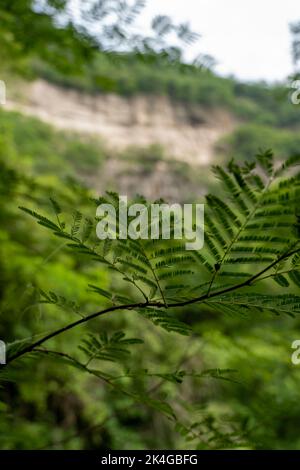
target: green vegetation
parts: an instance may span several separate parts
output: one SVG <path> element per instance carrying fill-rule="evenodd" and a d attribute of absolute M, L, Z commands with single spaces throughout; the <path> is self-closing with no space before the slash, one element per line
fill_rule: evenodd
<path fill-rule="evenodd" d="M 151 55 L 138 56 L 134 54 L 107 54 L 99 52 L 91 63 L 87 65 L 85 74 L 80 77 L 73 77 L 60 73 L 40 62 L 35 64 L 34 68 L 37 74 L 59 85 L 73 88 L 90 93 L 100 93 L 113 92 L 127 97 L 141 93 L 164 96 L 168 96 L 172 99 L 189 105 L 198 103 L 206 107 L 226 108 L 233 112 L 237 117 L 253 122 L 280 127 L 289 127 L 300 126 L 299 107 L 290 105 L 288 94 L 288 88 L 283 85 L 275 85 L 271 87 L 263 83 L 259 84 L 247 84 L 239 83 L 233 79 L 219 77 L 210 70 L 200 66 L 176 64 L 163 57 L 154 61 Z"/>
<path fill-rule="evenodd" d="M 0 339 L 8 343 L 7 364 L 0 367 L 0 449 L 7 449 L 223 449 L 300 449 L 299 368 L 291 363 L 292 341 L 299 339 L 300 315 L 300 185 L 298 141 L 299 107 L 289 105 L 285 87 L 238 83 L 233 79 L 223 79 L 204 69 L 181 64 L 179 51 L 174 49 L 157 54 L 143 42 L 140 53 L 122 55 L 104 51 L 99 41 L 73 25 L 58 22 L 59 14 L 66 15 L 68 1 L 49 0 L 44 10 L 38 11 L 30 0 L 0 1 L 0 35 L 3 58 L 3 72 L 33 76 L 37 73 L 65 86 L 72 86 L 93 93 L 112 91 L 128 96 L 139 93 L 166 95 L 191 107 L 198 104 L 230 110 L 243 124 L 220 143 L 220 151 L 239 159 L 213 169 L 217 181 L 206 199 L 205 247 L 201 251 L 187 252 L 181 241 L 118 240 L 102 241 L 96 238 L 96 206 L 103 201 L 117 205 L 119 195 L 111 191 L 101 198 L 87 185 L 112 155 L 98 140 L 58 131 L 32 118 L 0 110 L 0 191 L 1 197 L 0 228 Z M 174 172 L 175 184 L 184 183 L 190 198 L 195 184 L 200 186 L 209 178 L 182 164 L 171 163 L 158 145 L 142 149 L 133 146 L 119 156 L 119 163 L 128 164 L 128 171 L 148 177 L 156 164 L 163 163 Z M 165 18 L 156 23 L 156 31 L 175 31 Z M 119 38 L 125 27 L 124 20 L 116 33 Z M 134 201 L 149 204 L 141 195 Z M 124 18 L 124 7 L 116 19 Z M 275 149 L 263 151 L 258 147 Z"/>
<path fill-rule="evenodd" d="M 235 79 L 219 77 L 210 70 L 198 66 L 174 64 L 164 57 L 160 58 L 154 64 L 152 57 L 129 54 L 119 55 L 98 53 L 92 62 L 87 65 L 85 73 L 80 77 L 74 77 L 65 75 L 40 63 L 34 65 L 35 73 L 61 86 L 74 88 L 84 92 L 95 94 L 100 93 L 115 93 L 128 97 L 140 94 L 167 96 L 174 102 L 179 102 L 187 109 L 191 124 L 199 124 L 194 110 L 199 105 L 207 109 L 227 109 L 237 121 L 237 130 L 218 144 L 217 149 L 223 156 L 230 154 L 243 159 L 248 159 L 253 157 L 259 148 L 273 148 L 275 153 L 282 159 L 298 152 L 300 117 L 299 106 L 290 104 L 288 87 L 283 84 L 270 86 L 263 83 L 255 84 L 248 84 L 238 83 Z"/>
<path fill-rule="evenodd" d="M 281 130 L 279 131 L 273 127 L 254 124 L 248 124 L 239 127 L 230 135 L 222 140 L 219 144 L 219 148 L 218 150 L 224 154 L 234 156 L 239 159 L 244 159 L 251 160 L 258 150 L 264 148 L 272 148 L 279 159 L 284 159 L 290 156 L 299 154 L 300 140 L 300 134 L 289 130 Z"/>
<path fill-rule="evenodd" d="M 34 174 L 50 174 L 48 173 L 81 177 L 93 173 L 95 169 L 99 169 L 107 156 L 106 152 L 98 139 L 89 138 L 83 137 L 73 134 L 56 131 L 50 126 L 34 118 L 26 117 L 14 112 L 5 112 L 0 109 L 0 129 L 1 147 L 0 152 L 3 158 L 8 158 L 7 152 L 9 152 L 9 160 L 21 166 L 26 167 Z"/>
<path fill-rule="evenodd" d="M 227 109 L 237 121 L 237 129 L 230 135 L 219 142 L 216 151 L 223 156 L 232 155 L 242 159 L 250 159 L 256 154 L 259 148 L 273 148 L 278 158 L 285 158 L 297 153 L 299 148 L 299 135 L 300 117 L 299 106 L 290 104 L 288 86 L 280 85 L 268 86 L 264 84 L 242 84 L 232 79 L 219 77 L 209 70 L 190 65 L 181 66 L 170 63 L 166 58 L 161 58 L 154 66 L 149 57 L 140 58 L 135 55 L 106 55 L 100 52 L 87 67 L 86 73 L 81 77 L 76 78 L 64 75 L 41 64 L 35 68 L 37 74 L 61 86 L 75 88 L 81 91 L 91 93 L 104 93 L 111 92 L 126 96 L 133 96 L 139 93 L 162 96 L 167 96 L 174 102 L 179 102 L 186 107 L 191 124 L 199 124 L 195 110 L 198 104 L 206 109 Z"/>
<path fill-rule="evenodd" d="M 271 173 L 271 153 L 260 156 L 265 173 L 264 177 L 251 166 L 240 167 L 231 164 L 226 174 L 220 167 L 215 170 L 235 198 L 224 207 L 224 198 L 208 197 L 206 250 L 196 253 L 183 253 L 177 242 L 161 242 L 156 246 L 148 242 L 105 243 L 95 239 L 95 206 L 90 201 L 91 194 L 74 182 L 67 186 L 50 172 L 32 180 L 31 166 L 19 167 L 17 161 L 2 159 L 4 170 L 1 174 L 3 203 L 1 215 L 2 284 L 1 293 L 1 336 L 10 342 L 8 365 L 1 370 L 2 392 L 1 448 L 8 448 L 183 448 L 291 448 L 300 444 L 296 429 L 299 412 L 297 393 L 299 378 L 297 368 L 290 363 L 290 343 L 297 337 L 299 301 L 296 295 L 299 281 L 299 255 L 288 255 L 299 250 L 297 234 L 293 227 L 297 221 L 293 207 L 299 199 L 299 176 L 281 180 L 280 187 L 275 181 L 266 193 L 264 189 Z M 32 213 L 41 224 L 36 224 L 18 209 L 19 204 L 39 210 L 48 218 Z M 78 321 L 83 324 L 44 342 L 43 337 L 67 325 Z M 16 147 L 13 139 L 6 143 L 6 155 Z M 56 233 L 56 240 L 48 236 L 45 227 Z M 149 268 L 149 262 L 157 271 L 157 282 Z M 103 309 L 113 310 L 114 314 L 100 315 Z M 259 235 L 257 226 L 269 226 Z M 98 312 L 89 322 L 83 317 Z M 112 193 L 108 198 L 113 204 L 116 196 Z"/>

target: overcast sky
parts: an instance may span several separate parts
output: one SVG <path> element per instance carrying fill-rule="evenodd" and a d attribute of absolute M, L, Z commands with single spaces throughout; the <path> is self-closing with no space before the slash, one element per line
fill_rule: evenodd
<path fill-rule="evenodd" d="M 150 18 L 158 14 L 166 14 L 172 17 L 174 21 L 189 21 L 193 30 L 198 32 L 203 36 L 193 49 L 194 57 L 198 52 L 211 54 L 219 62 L 215 70 L 223 75 L 232 74 L 243 80 L 258 80 L 263 79 L 269 81 L 281 80 L 287 77 L 293 70 L 291 55 L 291 38 L 289 30 L 289 24 L 300 19 L 300 0 L 148 0 L 146 8 L 142 14 L 140 20 L 145 27 L 149 24 Z"/>

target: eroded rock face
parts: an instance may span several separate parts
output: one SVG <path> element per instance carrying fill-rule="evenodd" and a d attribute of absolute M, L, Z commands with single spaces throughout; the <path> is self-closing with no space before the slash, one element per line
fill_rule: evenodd
<path fill-rule="evenodd" d="M 120 150 L 132 145 L 141 146 L 147 146 L 156 142 L 163 146 L 168 157 L 195 165 L 210 165 L 213 161 L 215 144 L 222 136 L 231 132 L 235 127 L 235 120 L 229 113 L 223 110 L 207 110 L 199 106 L 192 106 L 186 107 L 182 104 L 172 103 L 168 97 L 137 96 L 130 98 L 126 98 L 112 94 L 93 96 L 69 89 L 64 89 L 53 85 L 43 80 L 38 80 L 32 83 L 24 85 L 18 94 L 18 98 L 11 98 L 8 91 L 6 109 L 13 109 L 34 116 L 53 125 L 57 128 L 98 135 L 105 139 L 109 147 Z"/>

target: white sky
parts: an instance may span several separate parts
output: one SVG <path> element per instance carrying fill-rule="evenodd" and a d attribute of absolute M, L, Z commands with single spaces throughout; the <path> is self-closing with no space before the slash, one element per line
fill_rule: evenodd
<path fill-rule="evenodd" d="M 176 22 L 189 21 L 192 29 L 202 35 L 199 42 L 192 48 L 193 56 L 200 52 L 210 54 L 217 60 L 218 64 L 215 70 L 222 75 L 232 74 L 243 80 L 259 80 L 263 79 L 269 81 L 281 80 L 287 77 L 293 70 L 291 55 L 291 36 L 289 30 L 289 24 L 300 19 L 300 0 L 294 0 L 148 0 L 147 5 L 140 18 L 139 23 L 146 28 L 152 17 L 158 14 L 167 14 Z"/>

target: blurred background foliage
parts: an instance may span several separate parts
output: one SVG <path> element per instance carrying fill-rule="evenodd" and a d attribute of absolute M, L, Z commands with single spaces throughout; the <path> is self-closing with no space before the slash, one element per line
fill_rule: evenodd
<path fill-rule="evenodd" d="M 300 370 L 291 364 L 291 342 L 299 337 L 300 320 L 250 313 L 246 316 L 231 316 L 198 310 L 193 306 L 184 308 L 181 314 L 193 327 L 193 337 L 186 338 L 156 328 L 133 313 L 124 313 L 97 320 L 52 341 L 53 349 L 63 349 L 67 354 L 76 351 L 86 333 L 126 331 L 130 337 L 143 338 L 144 344 L 135 346 L 122 367 L 107 363 L 105 369 L 122 373 L 133 365 L 163 373 L 185 366 L 196 370 L 233 369 L 226 378 L 215 376 L 191 377 L 182 383 L 141 376 L 126 379 L 127 388 L 147 394 L 150 390 L 160 399 L 166 398 L 176 409 L 183 423 L 189 423 L 192 415 L 195 422 L 192 432 L 178 425 L 148 404 L 138 404 L 130 397 L 100 381 L 51 358 L 22 360 L 14 367 L 14 377 L 1 387 L 0 445 L 2 449 L 85 449 L 216 448 L 285 449 L 300 448 L 299 422 L 300 416 L 299 392 Z M 42 77 L 59 85 L 94 94 L 109 92 L 129 96 L 140 94 L 164 95 L 188 105 L 200 104 L 206 107 L 223 107 L 229 109 L 240 123 L 239 128 L 218 143 L 217 152 L 221 160 L 234 156 L 240 160 L 253 158 L 259 148 L 272 148 L 280 160 L 299 152 L 299 107 L 290 105 L 285 85 L 246 84 L 217 76 L 207 65 L 182 63 L 179 48 L 166 46 L 152 38 L 135 38 L 136 49 L 122 51 L 119 46 L 133 39 L 124 35 L 130 28 L 130 19 L 119 31 L 113 23 L 103 29 L 100 35 L 91 34 L 86 23 L 78 25 L 70 14 L 70 3 L 63 0 L 34 2 L 30 0 L 0 0 L 1 73 L 4 79 L 32 79 Z M 84 313 L 100 310 L 99 297 L 87 290 L 87 284 L 96 284 L 108 290 L 118 281 L 105 270 L 70 255 L 63 241 L 56 240 L 18 210 L 19 205 L 39 207 L 46 215 L 51 213 L 50 197 L 55 197 L 71 213 L 74 208 L 94 216 L 89 199 L 96 194 L 89 187 L 89 179 L 100 173 L 104 162 L 112 157 L 104 144 L 94 139 L 59 131 L 37 120 L 2 108 L 0 114 L 0 187 L 1 197 L 0 264 L 1 280 L 0 291 L 1 313 L 0 336 L 8 342 L 50 331 L 77 318 L 75 313 L 38 303 L 37 288 L 58 292 L 77 303 Z M 155 146 L 149 149 L 130 148 L 120 157 L 149 173 L 154 162 L 164 160 L 163 152 Z M 185 187 L 195 181 L 194 170 L 177 164 L 174 181 L 184 177 Z M 105 17 L 103 10 L 95 8 L 85 13 L 85 18 Z M 105 8 L 125 2 L 97 2 Z M 143 3 L 138 1 L 133 16 L 140 11 Z M 197 181 L 210 180 L 210 176 L 202 175 Z"/>

